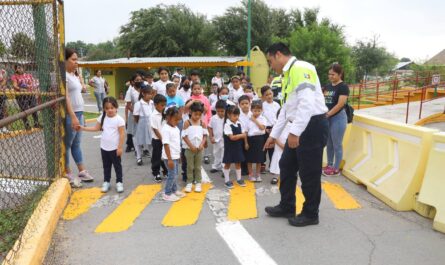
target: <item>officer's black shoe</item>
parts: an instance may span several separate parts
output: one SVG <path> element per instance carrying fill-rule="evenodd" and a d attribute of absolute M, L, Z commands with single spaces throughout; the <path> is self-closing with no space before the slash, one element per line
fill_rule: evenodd
<path fill-rule="evenodd" d="M 315 225 L 319 224 L 319 219 L 318 217 L 310 218 L 302 214 L 297 215 L 297 216 L 289 218 L 288 221 L 290 225 L 298 227 L 302 227 L 310 225 Z"/>
<path fill-rule="evenodd" d="M 266 207 L 265 210 L 268 215 L 272 217 L 284 217 L 288 218 L 295 217 L 295 211 L 290 211 L 282 209 L 280 205 L 276 205 L 278 206 L 274 206 Z"/>

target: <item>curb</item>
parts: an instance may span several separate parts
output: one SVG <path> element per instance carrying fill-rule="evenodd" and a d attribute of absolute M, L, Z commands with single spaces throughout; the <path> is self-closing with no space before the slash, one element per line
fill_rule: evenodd
<path fill-rule="evenodd" d="M 420 120 L 415 123 L 415 125 L 422 126 L 426 125 L 427 124 L 439 122 L 445 122 L 445 113 L 437 113 L 432 115 L 431 115 Z"/>
<path fill-rule="evenodd" d="M 16 242 L 13 248 L 8 254 L 2 265 L 10 264 L 33 265 L 42 264 L 52 239 L 53 234 L 57 226 L 60 217 L 67 203 L 71 190 L 70 184 L 67 179 L 62 178 L 57 180 L 50 186 L 34 211 L 25 228 L 22 234 L 25 241 L 21 242 L 17 241 Z"/>

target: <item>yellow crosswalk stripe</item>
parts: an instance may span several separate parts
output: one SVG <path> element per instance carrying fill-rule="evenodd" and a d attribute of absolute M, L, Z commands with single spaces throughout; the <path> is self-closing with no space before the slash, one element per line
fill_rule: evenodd
<path fill-rule="evenodd" d="M 305 199 L 305 198 L 299 185 L 298 187 L 297 185 L 296 190 L 296 194 L 295 192 L 296 198 L 296 214 L 297 214 L 301 213 Z"/>
<path fill-rule="evenodd" d="M 97 202 L 104 194 L 101 192 L 100 188 L 95 187 L 95 188 L 84 189 L 74 192 L 71 196 L 70 201 L 63 213 L 62 219 L 67 220 L 72 220 L 87 212 L 93 204 Z"/>
<path fill-rule="evenodd" d="M 324 191 L 327 195 L 330 200 L 333 204 L 336 209 L 344 210 L 348 210 L 361 208 L 361 205 L 344 189 L 341 185 L 333 183 L 326 182 L 322 182 L 322 187 Z"/>
<path fill-rule="evenodd" d="M 230 200 L 228 210 L 228 220 L 243 220 L 248 219 L 257 218 L 258 214 L 257 215 L 256 198 L 256 191 L 254 183 L 248 181 L 246 183 L 246 187 L 241 187 L 235 183 L 234 188 L 230 190 Z"/>
<path fill-rule="evenodd" d="M 161 224 L 168 227 L 176 227 L 192 225 L 196 223 L 198 219 L 202 209 L 208 190 L 212 188 L 212 184 L 202 184 L 202 192 L 198 193 L 195 192 L 189 193 L 183 198 L 173 204 L 168 212 L 165 216 Z"/>
<path fill-rule="evenodd" d="M 152 200 L 157 193 L 161 190 L 161 184 L 156 184 L 154 185 L 140 185 L 121 203 L 119 207 L 112 212 L 95 230 L 96 233 L 110 233 L 121 232 L 126 230 L 130 228 L 133 224 L 135 220 Z"/>

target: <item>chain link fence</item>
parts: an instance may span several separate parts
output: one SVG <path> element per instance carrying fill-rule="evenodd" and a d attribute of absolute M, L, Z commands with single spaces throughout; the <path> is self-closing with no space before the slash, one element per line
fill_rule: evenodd
<path fill-rule="evenodd" d="M 32 232 L 22 233 L 33 212 L 45 210 L 36 207 L 51 183 L 62 175 L 64 169 L 63 150 L 64 83 L 63 40 L 63 2 L 54 0 L 0 0 L 0 262 L 7 264 L 15 264 L 14 258 L 23 243 L 31 236 Z M 33 223 L 28 223 L 29 227 L 33 228 Z"/>

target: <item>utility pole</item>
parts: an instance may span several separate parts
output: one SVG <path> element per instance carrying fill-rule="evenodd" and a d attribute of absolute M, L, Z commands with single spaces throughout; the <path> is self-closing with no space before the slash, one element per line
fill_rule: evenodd
<path fill-rule="evenodd" d="M 250 59 L 251 53 L 250 55 L 251 49 L 251 0 L 248 0 L 248 22 L 247 39 L 247 56 L 249 63 L 251 58 Z M 247 76 L 250 76 L 250 67 L 247 67 Z"/>

